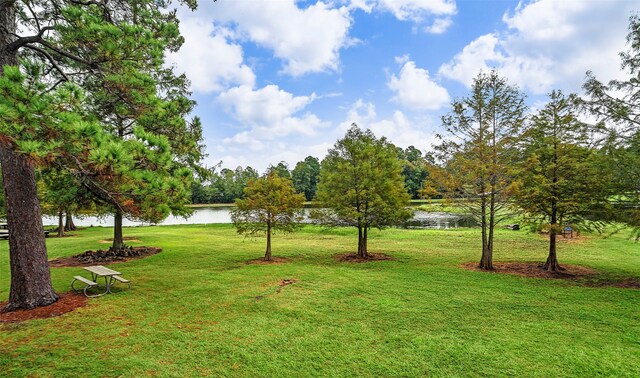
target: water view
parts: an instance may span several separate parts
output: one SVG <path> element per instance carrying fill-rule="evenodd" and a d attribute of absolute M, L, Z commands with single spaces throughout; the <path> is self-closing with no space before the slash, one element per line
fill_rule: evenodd
<path fill-rule="evenodd" d="M 441 212 L 432 212 L 416 211 L 413 218 L 406 222 L 405 227 L 410 228 L 423 228 L 442 229 L 464 227 L 471 227 L 475 225 L 473 219 L 467 215 L 456 214 Z M 157 225 L 164 225 L 201 224 L 227 224 L 231 223 L 230 210 L 234 207 L 230 206 L 218 206 L 216 207 L 202 207 L 194 209 L 193 214 L 187 218 L 182 217 L 170 216 Z M 77 226 L 85 227 L 100 226 L 110 227 L 113 226 L 113 216 L 93 216 L 75 217 L 74 221 Z M 45 226 L 57 226 L 58 222 L 58 218 L 54 216 L 43 216 L 43 222 Z M 123 226 L 141 226 L 150 225 L 150 223 L 123 219 Z M 308 215 L 309 209 L 305 209 L 306 215 Z"/>

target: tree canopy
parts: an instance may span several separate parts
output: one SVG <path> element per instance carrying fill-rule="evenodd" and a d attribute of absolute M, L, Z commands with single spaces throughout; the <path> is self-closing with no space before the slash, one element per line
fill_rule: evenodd
<path fill-rule="evenodd" d="M 186 123 L 183 118 L 193 104 L 186 97 L 186 80 L 173 74 L 172 69 L 163 68 L 164 52 L 178 48 L 182 42 L 178 31 L 176 11 L 166 11 L 167 3 L 149 0 L 108 2 L 54 1 L 0 1 L 0 88 L 2 92 L 0 130 L 0 151 L 6 200 L 12 268 L 12 285 L 9 308 L 26 308 L 49 304 L 56 300 L 50 281 L 33 165 L 54 165 L 67 171 L 99 200 L 108 203 L 120 212 L 145 219 L 159 219 L 171 212 L 184 212 L 191 171 L 185 167 L 198 159 L 199 122 Z M 192 8 L 195 1 L 186 1 Z"/>
<path fill-rule="evenodd" d="M 616 204 L 618 208 L 616 219 L 633 225 L 637 241 L 640 237 L 640 106 L 640 15 L 635 14 L 630 17 L 629 30 L 627 37 L 628 50 L 620 53 L 621 69 L 629 74 L 629 78 L 622 80 L 612 80 L 605 84 L 598 80 L 592 72 L 587 72 L 587 78 L 583 86 L 587 97 L 582 101 L 585 109 L 595 115 L 609 133 L 604 150 L 610 159 L 614 174 L 612 184 L 618 193 Z"/>
<path fill-rule="evenodd" d="M 515 147 L 518 141 L 525 118 L 525 109 L 524 96 L 519 89 L 511 85 L 495 71 L 488 73 L 481 73 L 474 79 L 470 96 L 452 102 L 450 113 L 442 117 L 443 126 L 448 132 L 448 136 L 439 136 L 443 143 L 437 147 L 442 166 L 431 171 L 437 187 L 442 187 L 449 198 L 455 198 L 457 204 L 473 215 L 481 226 L 482 246 L 482 255 L 479 265 L 480 269 L 493 269 L 492 259 L 493 253 L 493 238 L 495 226 L 502 220 L 503 211 L 508 207 L 508 189 L 513 180 L 513 165 L 517 158 Z"/>
<path fill-rule="evenodd" d="M 308 156 L 302 161 L 298 162 L 292 171 L 291 176 L 294 187 L 298 193 L 304 193 L 306 201 L 311 201 L 315 196 L 319 179 L 320 169 L 320 162 L 316 157 Z"/>
<path fill-rule="evenodd" d="M 397 156 L 396 147 L 383 137 L 379 139 L 369 130 L 362 130 L 354 123 L 344 137 L 337 141 L 321 164 L 320 179 L 316 195 L 319 205 L 326 209 L 316 211 L 314 217 L 322 223 L 329 225 L 344 225 L 357 227 L 359 237 L 357 255 L 362 258 L 368 257 L 367 242 L 368 231 L 371 227 L 380 229 L 405 222 L 411 215 L 411 211 L 405 207 L 409 204 L 410 197 L 405 189 L 402 174 L 402 164 Z"/>
<path fill-rule="evenodd" d="M 266 235 L 267 241 L 264 261 L 272 261 L 271 235 L 276 232 L 292 232 L 300 227 L 300 223 L 303 219 L 303 208 L 304 196 L 295 192 L 290 179 L 281 177 L 274 171 L 265 176 L 249 182 L 244 190 L 245 198 L 235 200 L 236 208 L 232 210 L 231 215 L 233 223 L 239 233 L 252 236 L 259 235 Z"/>
<path fill-rule="evenodd" d="M 513 191 L 515 203 L 535 222 L 541 222 L 546 225 L 549 233 L 549 255 L 543 268 L 552 271 L 561 269 L 557 259 L 556 238 L 566 226 L 576 227 L 603 218 L 602 214 L 608 207 L 610 175 L 607 170 L 603 170 L 603 158 L 591 147 L 588 127 L 577 119 L 575 105 L 575 96 L 566 97 L 560 91 L 553 91 L 550 95 L 550 102 L 533 117 L 522 141 L 523 157 L 517 168 L 517 179 Z"/>

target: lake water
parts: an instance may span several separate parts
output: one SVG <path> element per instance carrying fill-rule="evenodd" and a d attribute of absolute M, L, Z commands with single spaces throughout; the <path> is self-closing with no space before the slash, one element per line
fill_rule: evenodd
<path fill-rule="evenodd" d="M 411 228 L 429 228 L 442 229 L 462 227 L 471 227 L 476 224 L 469 216 L 439 212 L 430 212 L 416 211 L 413 218 L 406 223 L 404 227 Z M 207 224 L 218 223 L 227 224 L 231 223 L 230 211 L 232 206 L 223 206 L 221 207 L 203 207 L 194 209 L 193 214 L 187 218 L 170 216 L 158 224 L 163 225 L 202 224 Z M 75 216 L 74 223 L 78 226 L 84 227 L 97 226 L 104 226 L 109 227 L 113 226 L 113 216 L 107 216 L 100 217 L 92 216 L 85 216 L 81 218 Z M 59 218 L 50 216 L 44 216 L 43 220 L 44 226 L 57 226 Z M 135 221 L 124 219 L 123 226 L 139 226 L 150 225 L 150 223 Z"/>

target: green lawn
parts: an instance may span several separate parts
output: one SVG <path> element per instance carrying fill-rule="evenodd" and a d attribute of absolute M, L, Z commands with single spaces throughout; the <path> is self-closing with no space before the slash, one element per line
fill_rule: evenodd
<path fill-rule="evenodd" d="M 391 230 L 371 232 L 370 251 L 391 254 L 396 260 L 357 264 L 336 262 L 332 255 L 352 251 L 356 247 L 355 229 L 339 229 L 327 232 L 309 226 L 294 235 L 274 236 L 274 255 L 290 258 L 291 262 L 278 265 L 249 265 L 244 262 L 263 255 L 264 239 L 243 239 L 228 225 L 128 228 L 124 235 L 142 240 L 140 244 L 163 247 L 163 252 L 145 259 L 112 265 L 133 282 L 132 290 L 90 300 L 89 306 L 56 318 L 0 325 L 0 376 L 128 376 L 241 376 L 245 377 L 360 376 L 532 376 L 547 377 L 640 376 L 640 290 L 590 287 L 571 282 L 527 278 L 462 270 L 458 264 L 478 259 L 478 230 Z M 610 278 L 640 277 L 640 245 L 619 235 L 606 239 L 592 237 L 559 246 L 560 262 L 590 266 Z M 547 241 L 532 233 L 499 230 L 495 261 L 543 261 Z M 66 256 L 105 246 L 98 241 L 110 237 L 111 228 L 91 228 L 64 239 L 48 238 L 50 257 Z M 7 242 L 0 240 L 0 301 L 7 300 L 9 283 Z M 51 272 L 56 290 L 67 292 L 72 275 L 83 274 L 82 268 L 55 268 Z M 295 278 L 298 282 L 277 292 L 280 279 Z"/>

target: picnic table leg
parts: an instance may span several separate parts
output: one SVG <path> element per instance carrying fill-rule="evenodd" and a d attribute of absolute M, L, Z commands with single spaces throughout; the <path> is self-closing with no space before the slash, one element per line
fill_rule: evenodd
<path fill-rule="evenodd" d="M 87 289 L 91 286 L 86 286 L 84 290 L 84 294 L 89 298 L 99 297 L 104 295 L 107 294 L 107 291 L 106 291 L 103 293 L 92 295 L 87 294 Z"/>
<path fill-rule="evenodd" d="M 108 293 L 112 293 L 110 287 L 111 289 L 111 280 L 112 280 L 110 276 L 104 276 L 105 280 L 106 289 L 105 294 Z"/>

